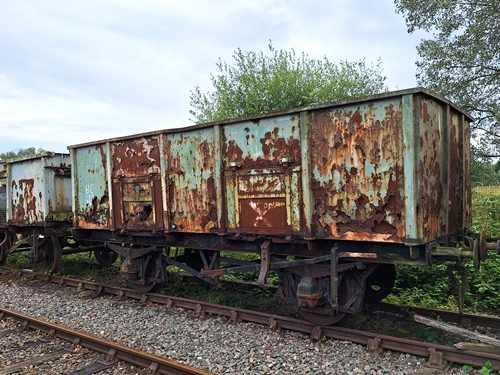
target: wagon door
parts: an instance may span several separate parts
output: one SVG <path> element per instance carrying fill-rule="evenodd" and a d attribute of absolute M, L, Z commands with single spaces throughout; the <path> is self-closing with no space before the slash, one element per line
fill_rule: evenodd
<path fill-rule="evenodd" d="M 228 232 L 242 232 L 260 234 L 271 234 L 284 235 L 301 230 L 301 212 L 300 208 L 301 194 L 301 158 L 299 121 L 297 117 L 284 116 L 262 119 L 257 122 L 245 122 L 228 125 L 224 127 L 224 142 L 225 172 L 224 179 L 226 195 L 227 217 Z"/>
<path fill-rule="evenodd" d="M 158 136 L 136 138 L 119 141 L 112 144 L 113 169 L 113 186 L 115 207 L 114 212 L 116 220 L 116 228 L 121 229 L 152 230 L 163 228 L 161 176 L 160 161 L 160 141 Z"/>

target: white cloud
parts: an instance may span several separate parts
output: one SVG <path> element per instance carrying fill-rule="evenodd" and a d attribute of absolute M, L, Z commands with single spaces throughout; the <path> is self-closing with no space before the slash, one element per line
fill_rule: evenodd
<path fill-rule="evenodd" d="M 139 2 L 131 0 L 91 0 L 76 2 L 48 0 L 41 2 L 24 1 L 3 2 L 0 14 L 0 121 L 0 152 L 33 146 L 63 152 L 67 145 L 164 128 L 189 126 L 189 92 L 198 84 L 204 92 L 210 89 L 210 74 L 218 74 L 215 64 L 220 58 L 231 63 L 234 49 L 266 51 L 270 39 L 277 49 L 294 49 L 315 58 L 326 56 L 332 61 L 365 59 L 369 62 L 380 58 L 391 89 L 408 87 L 416 84 L 414 79 L 417 37 L 407 34 L 402 16 L 395 14 L 392 3 L 368 2 L 360 0 L 343 0 L 306 2 L 295 0 L 270 0 L 240 1 L 226 0 L 202 1 L 146 0 Z"/>

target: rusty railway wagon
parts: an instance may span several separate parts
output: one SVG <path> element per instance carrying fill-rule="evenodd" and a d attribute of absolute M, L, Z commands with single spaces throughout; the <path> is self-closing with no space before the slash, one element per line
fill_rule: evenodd
<path fill-rule="evenodd" d="M 457 106 L 429 90 L 418 88 L 332 103 L 176 129 L 163 130 L 70 146 L 73 206 L 73 235 L 76 241 L 107 247 L 100 256 L 111 260 L 120 255 L 121 271 L 138 291 L 149 292 L 155 285 L 169 281 L 167 267 L 176 266 L 215 286 L 221 275 L 257 271 L 259 285 L 264 286 L 269 272 L 276 271 L 280 277 L 279 297 L 296 306 L 301 315 L 315 324 L 327 325 L 336 323 L 346 315 L 359 311 L 363 303 L 383 299 L 393 288 L 396 264 L 423 266 L 442 261 L 457 261 L 472 256 L 478 265 L 487 249 L 499 247 L 466 237 L 471 220 L 469 125 L 473 118 Z M 259 254 L 256 261 L 241 261 L 238 252 Z"/>
<path fill-rule="evenodd" d="M 61 240 L 71 234 L 72 220 L 70 164 L 69 154 L 55 153 L 43 153 L 35 156 L 11 160 L 4 163 L 0 176 L 0 265 L 5 262 L 7 255 L 15 251 L 29 251 L 28 257 L 38 270 L 54 270 L 59 266 L 61 253 Z"/>
<path fill-rule="evenodd" d="M 36 270 L 47 272 L 55 272 L 61 264 L 62 254 L 87 251 L 90 249 L 72 240 L 72 225 L 73 221 L 70 155 L 61 153 L 44 152 L 39 155 L 11 160 L 0 164 L 0 264 L 4 264 L 8 255 L 14 252 L 26 252 L 30 262 Z M 98 247 L 93 249 L 99 261 L 100 252 Z"/>

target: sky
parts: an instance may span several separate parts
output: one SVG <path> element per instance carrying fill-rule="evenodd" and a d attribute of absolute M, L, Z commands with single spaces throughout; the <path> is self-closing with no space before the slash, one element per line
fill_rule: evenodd
<path fill-rule="evenodd" d="M 31 147 L 57 152 L 67 152 L 67 146 L 98 140 L 163 129 L 184 127 L 193 124 L 190 112 L 190 92 L 198 85 L 203 93 L 212 90 L 210 75 L 219 73 L 216 64 L 220 59 L 231 64 L 233 52 L 239 48 L 245 51 L 267 51 L 270 39 L 276 49 L 291 50 L 319 59 L 325 56 L 331 61 L 355 61 L 365 58 L 368 65 L 379 57 L 389 90 L 417 87 L 415 76 L 417 55 L 416 48 L 423 34 L 408 34 L 403 16 L 396 13 L 394 3 L 389 0 L 213 0 L 209 1 L 182 0 L 92 0 L 78 1 L 56 0 L 0 0 L 0 153 Z"/>

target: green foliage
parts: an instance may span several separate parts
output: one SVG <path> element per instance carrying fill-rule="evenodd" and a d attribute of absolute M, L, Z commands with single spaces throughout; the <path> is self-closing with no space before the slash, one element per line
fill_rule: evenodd
<path fill-rule="evenodd" d="M 480 160 L 474 160 L 471 164 L 471 183 L 472 187 L 485 186 L 499 186 L 498 191 L 500 195 L 500 162 L 493 164 L 489 162 L 485 162 Z"/>
<path fill-rule="evenodd" d="M 484 375 L 488 375 L 492 373 L 493 369 L 491 362 L 487 361 L 484 366 L 479 370 L 479 373 Z"/>
<path fill-rule="evenodd" d="M 400 265 L 396 266 L 397 270 L 397 277 L 393 293 L 387 297 L 387 301 L 395 303 L 400 303 L 408 305 L 423 306 L 431 308 L 448 309 L 456 310 L 458 305 L 454 289 L 446 272 L 447 264 L 441 264 L 431 267 L 417 267 Z"/>
<path fill-rule="evenodd" d="M 479 371 L 479 373 L 484 375 L 488 375 L 493 373 L 493 370 L 491 362 L 487 361 L 485 364 Z M 464 365 L 463 368 L 465 371 L 469 371 L 470 372 L 474 371 L 474 367 L 470 365 Z"/>
<path fill-rule="evenodd" d="M 82 278 L 82 277 L 94 279 L 98 277 L 114 275 L 118 277 L 119 269 L 116 267 L 102 267 L 90 252 L 72 254 L 63 256 L 60 269 L 55 275 L 77 278 Z M 10 267 L 26 269 L 33 269 L 32 265 L 28 261 L 28 252 L 15 252 L 7 256 L 6 266 Z"/>
<path fill-rule="evenodd" d="M 216 65 L 220 72 L 220 75 L 210 75 L 214 91 L 205 93 L 197 86 L 190 94 L 191 108 L 190 112 L 197 123 L 206 122 L 259 114 L 318 103 L 383 92 L 388 90 L 384 83 L 386 78 L 381 73 L 380 60 L 368 67 L 364 59 L 354 62 L 342 61 L 338 64 L 331 62 L 326 56 L 320 60 L 312 59 L 303 53 L 298 56 L 294 50 L 288 51 L 278 50 L 270 43 L 268 47 L 270 55 L 238 49 L 233 54 L 234 63 L 231 65 L 220 60 Z"/>
<path fill-rule="evenodd" d="M 213 287 L 209 287 L 200 281 L 196 280 L 194 281 L 179 281 L 173 284 L 170 284 L 160 292 L 164 294 L 197 300 L 239 308 L 253 308 L 259 310 L 268 308 L 272 308 L 275 304 L 275 300 L 271 291 L 266 289 L 254 288 L 250 290 L 238 290 L 228 285 L 224 285 L 221 290 Z"/>
<path fill-rule="evenodd" d="M 476 118 L 472 130 L 478 147 L 475 151 L 483 155 L 500 155 L 500 53 L 500 24 L 498 20 L 500 16 L 500 8 L 498 0 L 485 0 L 479 2 L 475 0 L 395 0 L 397 11 L 405 17 L 409 33 L 419 29 L 432 33 L 432 39 L 423 39 L 417 48 L 420 58 L 417 64 L 417 80 L 420 84 L 431 88 L 453 100 L 470 112 Z"/>
<path fill-rule="evenodd" d="M 472 211 L 473 212 L 472 219 L 473 223 L 471 229 L 474 233 L 479 233 L 483 232 L 492 236 L 500 236 L 500 188 L 497 194 L 489 194 L 490 189 L 479 187 L 473 188 Z"/>
<path fill-rule="evenodd" d="M 430 343 L 436 343 L 434 344 L 440 343 L 442 339 L 438 332 L 431 328 L 425 327 L 419 324 L 412 323 L 408 328 L 408 334 L 415 338 L 424 340 Z"/>
<path fill-rule="evenodd" d="M 46 151 L 40 148 L 36 149 L 35 147 L 28 147 L 30 148 L 23 149 L 19 149 L 15 151 L 11 151 L 5 152 L 0 153 L 0 160 L 6 160 L 20 158 L 25 157 L 34 156 L 41 153 L 46 152 Z"/>

